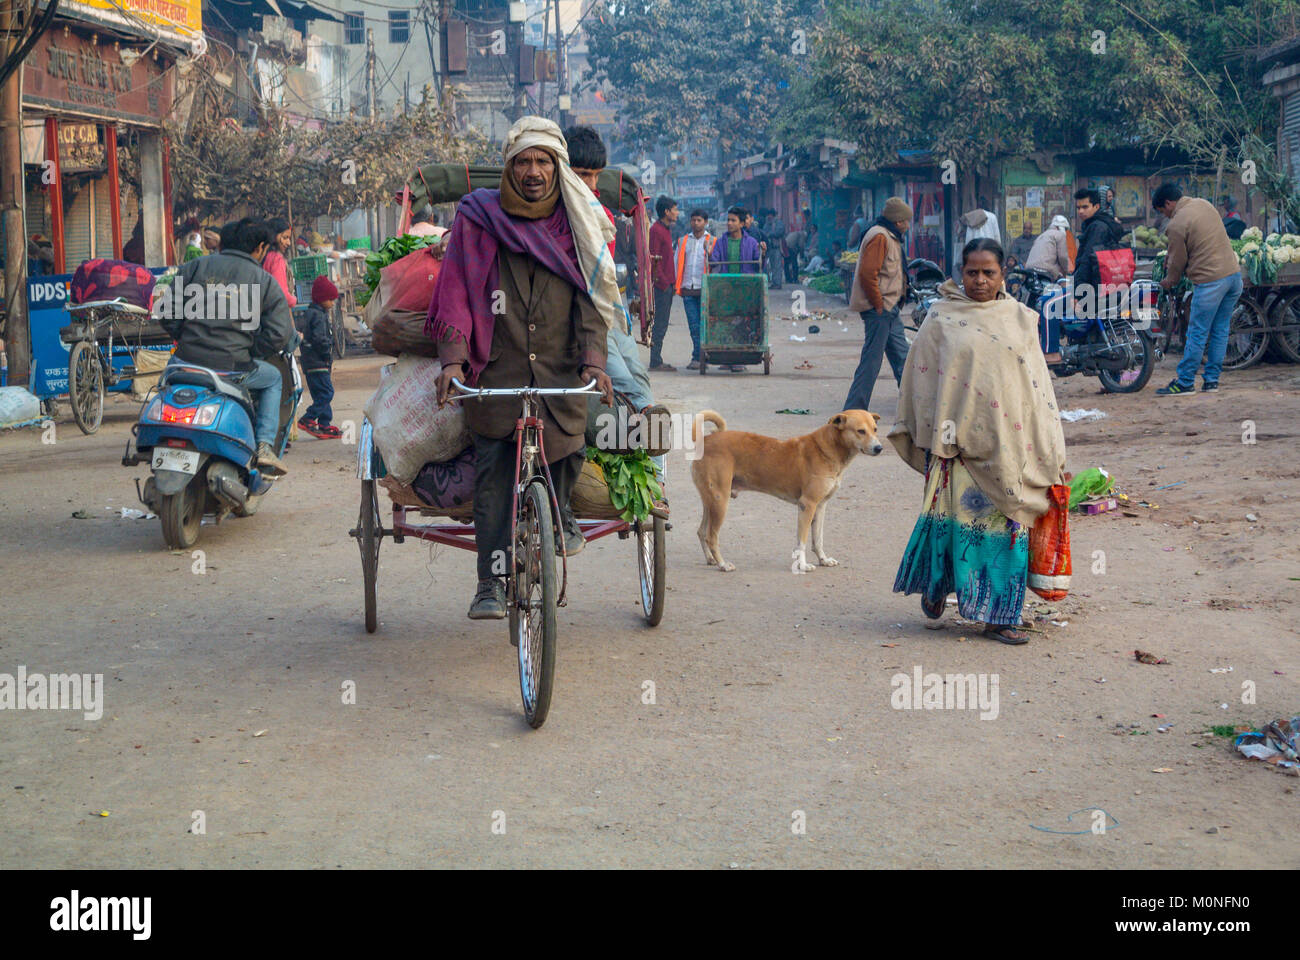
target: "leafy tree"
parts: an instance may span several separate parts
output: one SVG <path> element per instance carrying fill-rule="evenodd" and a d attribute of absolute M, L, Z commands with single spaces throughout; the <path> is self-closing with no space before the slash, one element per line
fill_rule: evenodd
<path fill-rule="evenodd" d="M 799 78 L 774 131 L 788 143 L 804 143 L 818 136 L 835 136 L 860 145 L 859 161 L 868 167 L 896 159 L 900 149 L 930 150 L 963 166 L 979 166 L 1000 155 L 1026 155 L 1042 150 L 1172 146 L 1201 161 L 1214 156 L 1235 165 L 1250 156 L 1261 164 L 1275 123 L 1277 105 L 1262 88 L 1255 50 L 1275 36 L 1280 19 L 1295 17 L 1300 0 L 972 0 L 836 0 L 812 34 L 813 58 L 807 75 Z"/>
<path fill-rule="evenodd" d="M 728 153 L 766 147 L 772 142 L 767 127 L 784 100 L 792 79 L 808 58 L 800 52 L 823 4 L 809 0 L 645 0 L 630 3 L 608 2 L 585 25 L 589 46 L 587 79 L 611 84 L 625 140 L 635 147 L 669 146 L 720 147 Z"/>

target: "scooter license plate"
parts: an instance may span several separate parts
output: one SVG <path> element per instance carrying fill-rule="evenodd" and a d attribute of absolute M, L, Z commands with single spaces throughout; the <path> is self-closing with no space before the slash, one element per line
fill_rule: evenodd
<path fill-rule="evenodd" d="M 197 471 L 200 456 L 198 451 L 172 448 L 155 448 L 151 464 L 153 469 L 164 469 L 194 475 Z"/>

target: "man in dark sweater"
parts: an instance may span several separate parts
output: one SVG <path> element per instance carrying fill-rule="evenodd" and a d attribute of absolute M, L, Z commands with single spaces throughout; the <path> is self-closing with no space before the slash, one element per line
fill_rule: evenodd
<path fill-rule="evenodd" d="M 1082 224 L 1079 238 L 1075 272 L 1073 277 L 1075 298 L 1084 296 L 1084 290 L 1090 286 L 1095 298 L 1100 282 L 1100 271 L 1096 255 L 1098 251 L 1119 249 L 1119 238 L 1124 234 L 1124 228 L 1113 216 L 1102 208 L 1099 190 L 1084 188 L 1075 193 L 1076 209 Z"/>
<path fill-rule="evenodd" d="M 180 268 L 172 286 L 184 295 L 196 287 L 205 289 L 204 306 L 213 305 L 215 309 L 203 309 L 200 316 L 186 316 L 189 310 L 160 309 L 156 298 L 155 317 L 178 344 L 172 363 L 191 363 L 229 374 L 229 379 L 246 387 L 254 399 L 256 414 L 255 431 L 258 464 L 266 475 L 282 476 L 287 470 L 274 451 L 283 383 L 279 370 L 265 359 L 287 349 L 295 333 L 290 307 L 277 281 L 259 265 L 273 240 L 266 222 L 248 218 L 222 228 L 222 252 L 186 262 Z"/>

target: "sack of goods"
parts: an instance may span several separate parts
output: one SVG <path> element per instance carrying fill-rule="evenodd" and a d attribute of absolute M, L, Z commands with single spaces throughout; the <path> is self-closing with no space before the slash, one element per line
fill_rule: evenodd
<path fill-rule="evenodd" d="M 425 333 L 425 322 L 441 266 L 429 248 L 421 248 L 381 269 L 379 283 L 364 309 L 363 319 L 373 333 L 372 345 L 377 352 L 397 356 L 407 352 L 427 357 L 436 357 L 436 346 Z"/>
<path fill-rule="evenodd" d="M 436 402 L 436 386 L 442 365 L 436 360 L 404 352 L 388 370 L 378 389 L 363 409 L 372 426 L 374 443 L 382 457 L 388 473 L 403 484 L 410 484 L 426 463 L 443 463 L 453 460 L 472 444 L 461 403 L 449 403 L 440 409 Z"/>
<path fill-rule="evenodd" d="M 135 306 L 147 309 L 151 307 L 155 279 L 152 273 L 144 267 L 134 263 L 102 258 L 86 260 L 76 270 L 70 285 L 71 302 L 82 303 L 119 298 Z"/>

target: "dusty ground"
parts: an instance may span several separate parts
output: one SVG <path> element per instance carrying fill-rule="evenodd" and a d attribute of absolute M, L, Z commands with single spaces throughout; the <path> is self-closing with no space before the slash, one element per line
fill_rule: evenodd
<path fill-rule="evenodd" d="M 473 580 L 471 555 L 409 541 L 381 551 L 379 633 L 363 633 L 358 552 L 346 533 L 358 514 L 352 446 L 305 438 L 289 453 L 293 474 L 254 518 L 202 529 L 207 573 L 162 547 L 158 522 L 114 519 L 116 509 L 136 504 L 131 476 L 118 462 L 136 407 L 112 404 L 99 435 L 84 438 L 65 415 L 51 447 L 32 429 L 0 436 L 0 571 L 6 590 L 0 629 L 0 670 L 103 672 L 108 706 L 97 723 L 72 712 L 0 712 L 0 866 L 157 867 L 246 866 L 516 866 L 1297 867 L 1297 780 L 1235 757 L 1206 727 L 1300 713 L 1300 652 L 1295 625 L 1298 369 L 1272 365 L 1224 378 L 1219 396 L 1157 399 L 1151 391 L 1170 377 L 1169 360 L 1137 397 L 1100 396 L 1091 378 L 1057 382 L 1062 408 L 1101 407 L 1108 419 L 1066 426 L 1071 470 L 1103 464 L 1133 498 L 1158 503 L 1074 523 L 1075 591 L 1027 647 L 1006 648 L 957 623 L 927 631 L 916 602 L 889 589 L 921 499 L 921 481 L 892 452 L 853 464 L 829 518 L 826 545 L 842 566 L 795 578 L 788 569 L 795 521 L 791 507 L 751 493 L 734 502 L 722 535 L 735 574 L 705 567 L 694 532 L 701 510 L 678 453 L 672 463 L 668 614 L 654 631 L 640 621 L 632 544 L 603 539 L 574 561 L 551 718 L 539 733 L 521 723 L 514 657 L 503 626 L 464 619 Z M 773 326 L 774 374 L 656 374 L 658 395 L 676 409 L 718 408 L 734 426 L 782 436 L 809 431 L 839 408 L 861 346 L 860 322 L 843 311 L 801 344 L 807 324 Z M 891 675 L 923 672 L 998 674 L 1000 715 L 890 709 Z M 339 366 L 336 421 L 357 420 L 381 361 L 361 356 Z M 684 367 L 690 347 L 679 305 L 668 341 L 667 359 Z M 1090 806 L 1109 813 L 1105 835 L 1053 835 L 1033 828 L 1088 829 Z M 877 388 L 875 408 L 891 423 L 897 394 L 887 374 Z M 1166 667 L 1135 663 L 1135 646 L 1171 659 Z M 344 681 L 356 682 L 356 705 L 341 703 Z M 1243 680 L 1255 684 L 1257 704 L 1242 704 Z M 204 811 L 206 834 L 189 833 L 195 811 Z M 1254 421 L 1256 443 L 1241 442 L 1245 420 Z M 656 703 L 642 703 L 644 681 L 654 681 Z M 776 415 L 784 407 L 812 408 L 813 416 Z M 802 810 L 807 833 L 791 831 Z"/>

